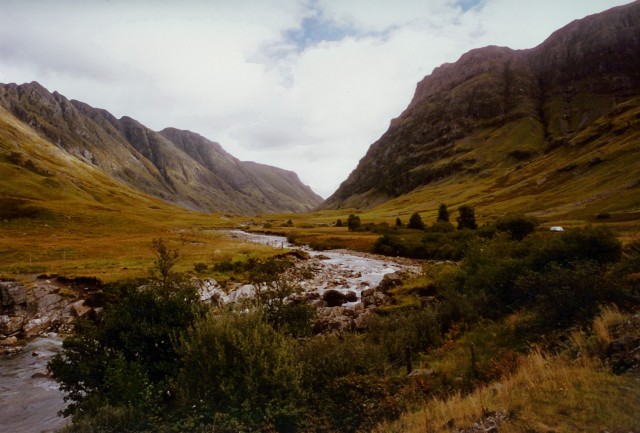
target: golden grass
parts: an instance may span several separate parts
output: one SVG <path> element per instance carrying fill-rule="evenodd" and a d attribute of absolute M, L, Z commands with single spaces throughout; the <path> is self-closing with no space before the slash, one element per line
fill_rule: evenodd
<path fill-rule="evenodd" d="M 434 398 L 417 411 L 405 414 L 397 421 L 382 424 L 375 429 L 375 433 L 421 433 L 450 432 L 452 424 L 462 429 L 482 420 L 486 412 L 507 411 L 509 418 L 499 427 L 499 431 L 508 433 L 555 432 L 572 432 L 635 431 L 640 428 L 640 417 L 636 410 L 640 405 L 640 377 L 636 374 L 616 376 L 603 367 L 598 358 L 589 356 L 585 350 L 578 359 L 572 359 L 564 355 L 547 355 L 536 349 L 528 355 L 521 357 L 516 372 L 502 380 L 478 389 L 467 395 L 457 393 L 446 398 Z M 609 329 L 627 317 L 614 308 L 604 308 L 600 316 L 593 321 L 593 331 L 597 338 L 603 341 L 610 338 Z M 575 333 L 572 339 L 574 343 L 585 344 L 585 340 L 576 340 Z"/>
<path fill-rule="evenodd" d="M 433 399 L 420 411 L 403 416 L 399 421 L 379 426 L 375 431 L 379 433 L 449 432 L 451 423 L 459 427 L 468 427 L 481 420 L 486 411 L 508 411 L 510 417 L 500 428 L 501 432 L 523 433 L 528 432 L 577 432 L 628 431 L 640 428 L 640 418 L 635 411 L 640 403 L 640 380 L 634 376 L 617 376 L 601 371 L 600 366 L 592 361 L 570 362 L 560 357 L 546 356 L 538 350 L 521 360 L 518 370 L 514 375 L 500 383 L 479 389 L 469 395 L 456 394 L 448 399 Z"/>

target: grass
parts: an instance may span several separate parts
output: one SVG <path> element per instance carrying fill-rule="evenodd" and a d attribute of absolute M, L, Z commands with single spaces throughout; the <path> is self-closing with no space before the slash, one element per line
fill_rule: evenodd
<path fill-rule="evenodd" d="M 611 338 L 609 333 L 612 326 L 625 320 L 626 316 L 614 308 L 605 308 L 594 321 L 591 334 L 598 343 L 595 352 L 584 350 L 590 337 L 574 332 L 571 337 L 572 347 L 567 352 L 554 355 L 547 354 L 536 348 L 527 355 L 521 355 L 514 371 L 500 379 L 467 393 L 459 392 L 444 398 L 434 397 L 416 411 L 404 414 L 399 420 L 380 425 L 374 432 L 381 433 L 400 433 L 449 432 L 453 426 L 460 428 L 469 427 L 482 420 L 487 413 L 500 411 L 508 413 L 508 418 L 499 428 L 499 432 L 516 433 L 549 432 L 569 432 L 636 431 L 640 426 L 640 418 L 635 410 L 640 404 L 640 376 L 636 373 L 617 376 L 609 372 L 600 362 L 604 342 Z M 451 353 L 438 355 L 439 363 L 431 361 L 431 368 L 444 369 L 453 365 L 461 365 L 459 348 L 473 339 L 467 334 Z M 491 325 L 480 331 L 472 332 L 476 337 L 494 333 L 501 326 Z M 577 358 L 570 353 L 580 353 Z M 511 317 L 511 323 L 518 319 Z"/>

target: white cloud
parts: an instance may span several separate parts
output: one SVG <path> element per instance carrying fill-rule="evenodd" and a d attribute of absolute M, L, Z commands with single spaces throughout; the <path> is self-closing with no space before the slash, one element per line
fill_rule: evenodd
<path fill-rule="evenodd" d="M 0 82 L 28 82 L 35 79 L 49 89 L 110 111 L 117 116 L 128 115 L 157 130 L 170 126 L 192 130 L 218 142 L 234 156 L 294 170 L 321 195 L 329 196 L 355 167 L 368 148 L 387 128 L 390 120 L 400 114 L 409 103 L 417 82 L 442 63 L 455 61 L 467 50 L 491 44 L 530 49 L 544 40 L 551 32 L 573 20 L 626 2 L 622 0 L 540 0 L 534 3 L 509 0 L 365 0 L 235 1 L 135 2 L 116 0 L 102 2 L 59 1 L 55 2 L 5 0 L 0 15 Z"/>

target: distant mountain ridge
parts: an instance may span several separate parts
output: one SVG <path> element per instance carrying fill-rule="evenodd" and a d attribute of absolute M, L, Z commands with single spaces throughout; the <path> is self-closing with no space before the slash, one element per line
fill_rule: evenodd
<path fill-rule="evenodd" d="M 26 84 L 0 84 L 0 105 L 39 134 L 69 154 L 142 192 L 188 209 L 249 214 L 273 212 L 305 212 L 315 207 L 323 200 L 307 186 L 302 184 L 294 172 L 260 164 L 240 161 L 225 151 L 220 145 L 192 132 L 169 128 L 159 132 L 153 131 L 130 117 L 116 118 L 106 110 L 94 108 L 85 103 L 68 99 L 56 92 L 51 93 L 37 82 Z"/>
<path fill-rule="evenodd" d="M 556 181 L 566 167 L 582 156 L 612 163 L 615 144 L 634 140 L 640 127 L 634 117 L 640 92 L 640 2 L 636 1 L 571 23 L 554 33 L 540 45 L 532 49 L 521 50 L 492 46 L 471 50 L 454 63 L 442 65 L 418 83 L 414 97 L 405 111 L 391 122 L 389 129 L 369 149 L 356 168 L 322 207 L 327 208 L 372 207 L 409 193 L 415 193 L 429 188 L 481 204 L 496 196 L 498 187 L 532 196 L 562 192 L 569 197 L 574 186 L 572 178 Z M 637 168 L 639 157 L 636 146 L 626 153 L 628 169 Z M 603 193 L 621 187 L 626 180 L 622 175 L 618 184 L 610 179 L 600 185 Z M 527 177 L 537 176 L 549 170 L 535 188 L 526 186 Z M 598 176 L 606 174 L 586 165 L 580 176 Z M 459 192 L 475 184 L 487 185 L 472 193 Z M 534 205 L 526 210 L 537 210 Z"/>

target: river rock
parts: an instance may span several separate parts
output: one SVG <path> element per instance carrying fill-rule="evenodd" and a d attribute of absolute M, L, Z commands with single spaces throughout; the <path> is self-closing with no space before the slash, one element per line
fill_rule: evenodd
<path fill-rule="evenodd" d="M 322 298 L 326 303 L 328 307 L 337 307 L 342 305 L 348 301 L 346 295 L 337 290 L 331 289 L 324 292 Z"/>
<path fill-rule="evenodd" d="M 25 288 L 20 284 L 16 282 L 9 281 L 7 282 L 0 282 L 0 306 L 4 307 L 8 307 L 16 305 L 24 304 L 27 300 Z"/>
<path fill-rule="evenodd" d="M 6 314 L 4 315 L 0 315 L 0 333 L 5 335 L 9 335 L 14 334 L 20 332 L 24 323 L 24 313 L 20 315 L 11 315 Z"/>
<path fill-rule="evenodd" d="M 385 274 L 382 280 L 376 289 L 384 293 L 390 289 L 394 287 L 398 286 L 402 284 L 402 277 L 396 272 Z"/>
<path fill-rule="evenodd" d="M 17 344 L 18 343 L 18 339 L 14 336 L 11 336 L 0 340 L 0 346 L 13 346 Z"/>
<path fill-rule="evenodd" d="M 71 304 L 71 311 L 75 317 L 80 317 L 78 318 L 84 317 L 90 314 L 92 310 L 92 308 L 86 305 L 84 300 L 80 300 Z"/>
<path fill-rule="evenodd" d="M 48 330 L 51 324 L 51 319 L 48 317 L 39 317 L 28 321 L 22 328 L 22 332 L 25 338 L 30 338 L 38 335 Z"/>

